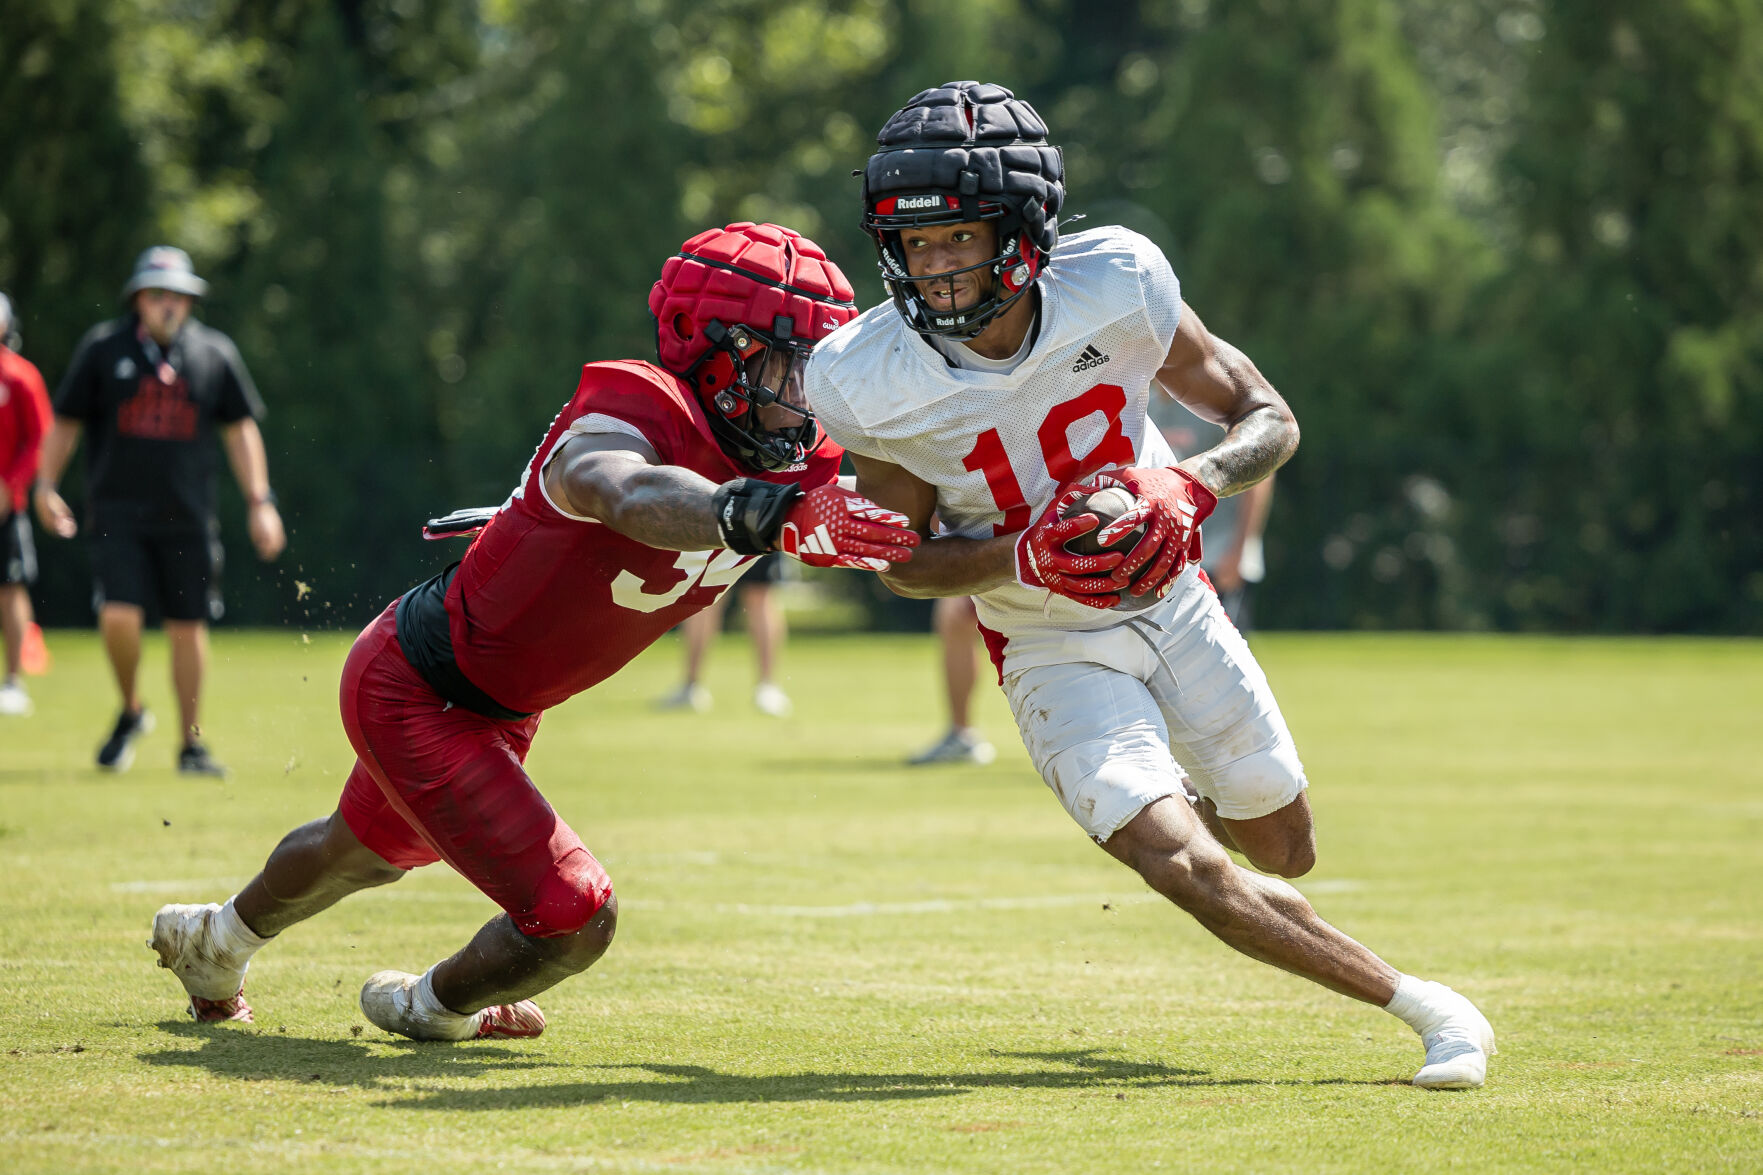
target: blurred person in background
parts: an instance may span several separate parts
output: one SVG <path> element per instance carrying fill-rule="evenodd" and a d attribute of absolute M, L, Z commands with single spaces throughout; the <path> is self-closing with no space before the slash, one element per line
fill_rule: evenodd
<path fill-rule="evenodd" d="M 1266 572 L 1263 538 L 1272 502 L 1276 473 L 1241 493 L 1222 498 L 1202 527 L 1204 546 L 1200 566 L 1212 583 L 1227 617 L 1243 636 L 1249 636 L 1254 623 L 1254 595 Z M 1190 424 L 1169 423 L 1164 401 L 1154 399 L 1150 414 L 1177 455 L 1197 453 L 1206 447 L 1199 443 L 1199 429 L 1211 429 L 1220 440 L 1223 432 L 1201 421 Z"/>
<path fill-rule="evenodd" d="M 13 307 L 7 295 L 0 293 L 0 602 L 0 630 L 4 640 L 5 675 L 0 684 L 0 715 L 23 716 L 32 713 L 32 702 L 19 677 L 28 641 L 42 639 L 35 629 L 29 591 L 37 576 L 37 562 L 27 509 L 32 481 L 36 476 L 43 439 L 49 427 L 51 412 L 45 383 L 36 366 L 19 354 Z"/>
<path fill-rule="evenodd" d="M 1426 1052 L 1415 1086 L 1468 1089 L 1483 1084 L 1495 1034 L 1474 1004 L 1448 987 L 1403 973 L 1321 918 L 1289 878 L 1314 867 L 1315 837 L 1303 764 L 1264 674 L 1198 570 L 1200 528 L 1219 499 L 1268 478 L 1296 450 L 1300 431 L 1291 409 L 1245 354 L 1211 333 L 1187 303 L 1167 258 L 1146 238 L 1118 226 L 1060 235 L 1064 163 L 1037 111 L 1002 87 L 963 80 L 922 91 L 885 123 L 862 176 L 862 218 L 891 297 L 817 347 L 807 369 L 808 399 L 830 434 L 850 451 L 860 493 L 903 514 L 927 538 L 934 513 L 943 529 L 882 581 L 901 596 L 972 596 L 1027 752 L 1069 815 L 1099 846 L 1234 950 L 1391 1013 L 1415 1030 Z M 1153 391 L 1226 429 L 1217 445 L 1179 462 L 1146 411 Z M 1104 487 L 1124 490 L 1129 504 L 1106 524 L 1078 503 Z M 1092 532 L 1099 549 L 1083 554 L 1066 545 Z M 1235 864 L 1232 849 L 1265 874 Z"/>
<path fill-rule="evenodd" d="M 971 722 L 971 703 L 980 670 L 980 636 L 976 609 L 971 596 L 942 596 L 933 601 L 933 630 L 937 638 L 943 695 L 949 720 L 948 730 L 939 740 L 910 757 L 907 765 L 918 766 L 964 763 L 987 765 L 995 759 L 996 749 Z"/>
<path fill-rule="evenodd" d="M 786 573 L 782 560 L 776 553 L 761 556 L 735 586 L 734 593 L 740 596 L 747 630 L 755 651 L 757 677 L 752 704 L 771 717 L 786 718 L 793 712 L 793 702 L 777 682 L 777 666 L 782 647 L 787 637 L 787 621 L 776 589 Z M 707 712 L 713 705 L 712 695 L 701 679 L 709 647 L 723 626 L 730 593 L 724 593 L 709 607 L 688 617 L 680 626 L 685 658 L 685 679 L 679 688 L 658 703 L 661 709 Z"/>
<path fill-rule="evenodd" d="M 227 773 L 202 742 L 199 709 L 208 649 L 207 624 L 223 615 L 219 583 L 222 558 L 215 498 L 215 439 L 218 435 L 245 501 L 250 539 L 260 559 L 274 560 L 286 545 L 258 422 L 265 409 L 232 339 L 191 317 L 195 301 L 208 291 L 183 249 L 158 245 L 143 251 L 121 293 L 130 313 L 94 327 L 82 338 L 54 395 L 54 423 L 45 443 L 35 497 L 38 516 L 50 534 L 71 539 L 79 526 L 56 486 L 83 432 L 87 440 L 86 489 L 99 627 L 121 698 L 121 710 L 96 756 L 99 767 L 120 772 L 132 765 L 136 741 L 153 727 L 136 687 L 146 609 L 155 605 L 163 616 L 180 719 L 177 769 L 188 774 L 223 776 Z"/>
<path fill-rule="evenodd" d="M 709 607 L 762 554 L 776 551 L 811 565 L 877 571 L 909 556 L 919 540 L 902 518 L 836 485 L 841 453 L 808 411 L 800 373 L 813 346 L 856 313 L 849 282 L 813 242 L 777 225 L 741 223 L 695 235 L 665 265 L 648 298 L 657 329 L 657 360 L 589 363 L 503 506 L 431 522 L 430 531 L 479 532 L 461 561 L 397 599 L 357 638 L 342 672 L 342 721 L 358 757 L 333 814 L 293 829 L 271 853 L 262 871 L 225 904 L 169 904 L 156 914 L 150 944 L 183 985 L 198 1021 L 252 1020 L 243 987 L 250 958 L 273 937 L 359 890 L 394 882 L 410 870 L 444 860 L 502 909 L 461 950 L 420 973 L 380 970 L 361 988 L 361 1010 L 374 1025 L 417 1040 L 539 1036 L 546 1019 L 530 998 L 594 964 L 612 942 L 618 912 L 610 878 L 573 829 L 553 810 L 523 766 L 544 711 L 607 679 L 688 616 Z"/>

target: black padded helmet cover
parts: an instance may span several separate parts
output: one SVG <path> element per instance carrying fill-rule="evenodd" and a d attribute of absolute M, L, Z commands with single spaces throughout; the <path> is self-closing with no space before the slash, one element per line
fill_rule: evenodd
<path fill-rule="evenodd" d="M 1047 143 L 1047 126 L 1031 105 L 1000 86 L 962 80 L 921 92 L 888 120 L 877 137 L 879 150 L 870 158 L 864 172 L 865 213 L 875 214 L 875 203 L 891 195 L 937 192 L 948 196 L 1003 203 L 1016 216 L 1035 247 L 1050 254 L 1057 240 L 1056 218 L 1064 199 L 1062 154 Z"/>
<path fill-rule="evenodd" d="M 1032 106 L 1001 86 L 961 80 L 921 92 L 888 120 L 877 137 L 878 148 L 863 170 L 864 228 L 875 241 L 883 275 L 901 311 L 920 333 L 969 338 L 1024 292 L 1045 265 L 1057 241 L 1057 218 L 1064 199 L 1062 154 L 1046 142 L 1047 127 Z M 933 316 L 907 277 L 896 233 L 912 226 L 996 220 L 1000 251 L 993 267 L 1002 284 L 995 296 L 959 315 Z"/>

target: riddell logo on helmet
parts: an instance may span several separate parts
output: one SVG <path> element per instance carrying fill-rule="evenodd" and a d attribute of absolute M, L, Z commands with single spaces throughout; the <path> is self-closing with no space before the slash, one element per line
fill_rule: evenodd
<path fill-rule="evenodd" d="M 896 211 L 906 211 L 936 208 L 941 210 L 945 205 L 944 197 L 933 195 L 911 196 L 898 198 L 895 205 Z"/>

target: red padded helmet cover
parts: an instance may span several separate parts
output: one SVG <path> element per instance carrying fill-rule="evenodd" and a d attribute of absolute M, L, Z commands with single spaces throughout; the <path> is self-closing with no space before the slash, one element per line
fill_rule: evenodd
<path fill-rule="evenodd" d="M 713 345 L 704 328 L 714 319 L 729 327 L 739 323 L 771 336 L 778 316 L 791 318 L 794 339 L 817 341 L 857 314 L 852 288 L 840 270 L 813 241 L 779 225 L 742 222 L 698 234 L 684 243 L 680 254 L 668 259 L 650 293 L 649 307 L 657 322 L 657 344 L 661 365 L 677 374 L 686 374 Z"/>

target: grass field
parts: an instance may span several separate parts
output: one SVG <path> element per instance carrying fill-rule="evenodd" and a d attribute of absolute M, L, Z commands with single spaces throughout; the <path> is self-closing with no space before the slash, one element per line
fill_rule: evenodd
<path fill-rule="evenodd" d="M 1503 1046 L 1483 1091 L 1429 1095 L 1406 1085 L 1421 1056 L 1415 1037 L 1391 1018 L 1230 954 L 1087 842 L 1029 769 L 995 689 L 980 711 L 1002 754 L 989 769 L 902 770 L 899 757 L 937 732 L 929 638 L 826 638 L 797 642 L 786 661 L 799 716 L 779 723 L 750 710 L 745 647 L 726 642 L 713 668 L 718 709 L 704 718 L 651 711 L 678 668 L 668 641 L 610 684 L 548 715 L 529 764 L 554 803 L 608 866 L 622 899 L 619 938 L 600 966 L 540 998 L 552 1027 L 540 1041 L 416 1045 L 367 1026 L 355 1003 L 361 980 L 381 966 L 418 970 L 454 948 L 493 908 L 441 867 L 346 902 L 263 951 L 250 972 L 256 1026 L 197 1026 L 183 1018 L 181 990 L 143 945 L 153 911 L 166 900 L 224 900 L 289 826 L 329 811 L 350 761 L 333 700 L 346 638 L 219 632 L 208 724 L 214 749 L 237 773 L 225 784 L 176 777 L 162 645 L 150 645 L 143 677 L 162 720 L 130 774 L 106 777 L 87 766 L 114 704 L 94 640 L 52 633 L 56 672 L 34 683 L 38 716 L 0 725 L 0 1171 L 396 1171 L 1017 1172 L 1522 1170 L 1734 1172 L 1763 1170 L 1763 651 L 1755 642 L 1266 635 L 1256 641 L 1306 758 L 1321 834 L 1321 865 L 1301 883 L 1323 914 L 1400 966 L 1469 992 L 1492 1018 Z"/>

